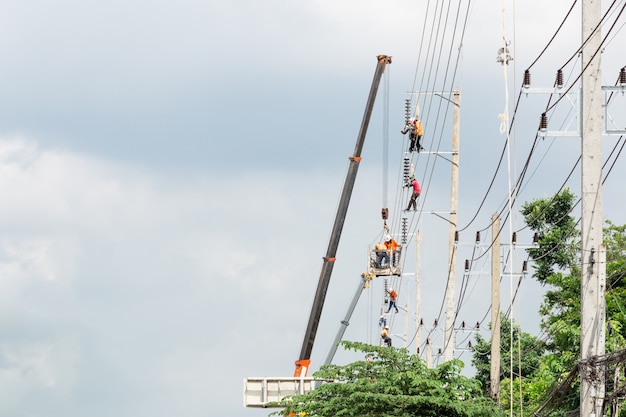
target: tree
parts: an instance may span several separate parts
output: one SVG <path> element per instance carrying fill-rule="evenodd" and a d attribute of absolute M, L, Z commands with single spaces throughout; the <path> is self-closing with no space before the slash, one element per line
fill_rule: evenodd
<path fill-rule="evenodd" d="M 402 417 L 475 417 L 500 416 L 504 415 L 492 400 L 482 395 L 482 388 L 478 380 L 460 375 L 463 364 L 458 360 L 451 360 L 434 369 L 429 369 L 418 356 L 409 354 L 407 350 L 388 347 L 379 347 L 356 342 L 341 341 L 344 348 L 364 353 L 365 359 L 344 366 L 334 365 L 326 365 L 314 374 L 314 378 L 334 381 L 323 384 L 307 394 L 286 398 L 279 405 L 285 409 L 271 414 L 284 416 L 293 415 L 317 416 Z"/>
<path fill-rule="evenodd" d="M 574 206 L 574 195 L 565 189 L 549 199 L 539 199 L 523 205 L 522 212 L 529 227 L 539 234 L 538 247 L 527 250 L 535 265 L 534 277 L 541 283 L 548 286 L 540 310 L 542 318 L 541 326 L 547 335 L 546 345 L 548 353 L 541 358 L 538 370 L 529 380 L 521 382 L 525 400 L 531 409 L 540 399 L 540 392 L 553 385 L 571 371 L 580 358 L 581 282 L 581 275 L 579 266 L 580 242 L 574 219 L 570 214 Z M 622 324 L 626 318 L 623 306 L 626 302 L 626 226 L 617 226 L 607 220 L 603 240 L 606 246 L 607 289 L 605 295 L 606 300 L 607 336 L 606 346 L 608 353 L 625 347 L 626 329 Z M 559 412 L 567 412 L 578 408 L 578 393 L 570 393 L 559 407 Z M 572 389 L 580 389 L 576 383 Z"/>
<path fill-rule="evenodd" d="M 513 321 L 507 318 L 501 312 L 500 325 L 501 342 L 500 347 L 500 381 L 510 379 L 511 373 L 514 379 L 521 378 L 529 378 L 538 370 L 541 358 L 546 349 L 545 342 L 525 332 Z M 478 333 L 475 338 L 476 343 L 472 348 L 473 353 L 472 364 L 476 370 L 476 377 L 485 388 L 485 395 L 489 394 L 491 371 L 491 341 L 485 339 Z"/>
<path fill-rule="evenodd" d="M 572 210 L 575 196 L 569 190 L 565 189 L 550 199 L 539 199 L 523 205 L 522 212 L 529 227 L 539 233 L 538 247 L 527 250 L 535 265 L 534 277 L 540 282 L 549 286 L 540 309 L 542 320 L 542 329 L 549 335 L 547 348 L 551 351 L 559 354 L 569 369 L 578 359 L 580 340 L 580 311 L 581 307 L 579 255 L 580 249 L 579 233 L 575 228 L 576 224 L 569 214 Z M 603 233 L 606 252 L 607 290 L 606 295 L 607 339 L 607 352 L 626 347 L 626 327 L 621 325 L 626 319 L 626 315 L 622 307 L 626 300 L 626 226 L 618 226 L 607 220 Z"/>
<path fill-rule="evenodd" d="M 556 266 L 562 270 L 575 269 L 579 244 L 576 240 L 579 235 L 573 218 L 569 215 L 573 208 L 574 195 L 566 188 L 551 198 L 539 199 L 523 205 L 521 212 L 529 228 L 539 234 L 538 247 L 528 249 L 529 254 L 535 263 L 533 276 L 542 284 L 546 284 L 550 278 L 555 275 Z"/>

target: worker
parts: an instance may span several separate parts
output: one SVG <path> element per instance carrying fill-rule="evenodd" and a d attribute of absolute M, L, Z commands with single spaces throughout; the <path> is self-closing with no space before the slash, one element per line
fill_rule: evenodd
<path fill-rule="evenodd" d="M 385 239 L 385 243 L 384 244 L 388 253 L 391 254 L 392 260 L 391 264 L 393 265 L 391 266 L 396 266 L 397 260 L 397 251 L 400 246 L 389 234 L 387 234 Z"/>
<path fill-rule="evenodd" d="M 388 331 L 389 331 L 389 326 L 385 326 L 382 332 L 381 333 L 381 337 L 386 346 L 391 347 L 392 345 L 392 341 Z"/>
<path fill-rule="evenodd" d="M 417 116 L 414 118 L 410 118 L 408 122 L 405 126 L 401 131 L 403 135 L 410 131 L 410 137 L 409 135 L 410 143 L 409 152 L 413 152 L 415 151 L 419 152 L 425 149 L 421 145 L 421 141 L 423 134 L 423 126 L 421 121 Z"/>
<path fill-rule="evenodd" d="M 412 206 L 414 210 L 417 210 L 417 206 L 416 201 L 417 199 L 420 195 L 421 191 L 421 187 L 417 180 L 416 180 L 414 176 L 413 176 L 411 177 L 410 178 L 410 184 L 409 186 L 413 188 L 413 191 L 408 206 L 407 211 L 411 209 Z"/>
<path fill-rule="evenodd" d="M 375 245 L 375 251 L 377 255 L 376 266 L 377 268 L 381 268 L 388 267 L 390 262 L 390 259 L 386 244 L 384 242 L 380 242 Z M 385 261 L 385 265 L 384 266 L 383 261 Z"/>
<path fill-rule="evenodd" d="M 389 288 L 386 292 L 390 295 L 389 306 L 387 312 L 388 313 L 390 312 L 392 307 L 395 308 L 396 313 L 400 312 L 399 311 L 396 303 L 398 295 L 398 294 L 393 288 Z"/>
<path fill-rule="evenodd" d="M 379 326 L 383 327 L 387 325 L 387 320 L 385 316 L 383 315 L 381 315 L 379 319 Z"/>

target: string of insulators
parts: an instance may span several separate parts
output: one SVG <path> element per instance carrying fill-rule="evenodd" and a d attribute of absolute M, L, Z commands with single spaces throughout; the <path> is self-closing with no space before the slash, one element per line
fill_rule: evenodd
<path fill-rule="evenodd" d="M 548 121 L 546 113 L 542 113 L 540 121 L 540 131 L 545 132 L 547 131 L 548 123 Z"/>
<path fill-rule="evenodd" d="M 561 69 L 557 70 L 556 83 L 557 88 L 562 88 L 563 84 L 563 73 Z"/>
<path fill-rule="evenodd" d="M 403 178 L 405 186 L 409 187 L 410 183 L 409 181 L 410 175 L 410 159 L 408 155 L 409 154 L 405 154 L 403 161 Z"/>
<path fill-rule="evenodd" d="M 537 232 L 535 232 L 533 236 L 533 243 L 537 244 L 539 241 L 539 236 Z"/>
<path fill-rule="evenodd" d="M 526 69 L 524 73 L 523 82 L 523 87 L 525 88 L 529 88 L 531 83 L 531 77 L 530 73 L 528 69 Z"/>
<path fill-rule="evenodd" d="M 465 261 L 465 272 L 468 272 L 470 268 L 469 260 L 467 258 Z"/>
<path fill-rule="evenodd" d="M 477 245 L 478 244 L 480 243 L 480 231 L 477 231 L 476 233 L 476 237 L 475 241 Z"/>
<path fill-rule="evenodd" d="M 524 259 L 522 269 L 522 273 L 526 274 L 527 272 L 527 266 L 528 262 L 529 261 L 525 260 Z"/>
<path fill-rule="evenodd" d="M 406 245 L 408 237 L 408 230 L 407 221 L 407 217 L 403 217 L 402 220 L 402 224 L 401 229 L 402 227 L 401 241 L 402 245 Z"/>
<path fill-rule="evenodd" d="M 384 302 L 387 303 L 388 303 L 388 294 L 389 284 L 388 277 L 385 277 L 384 280 Z"/>
<path fill-rule="evenodd" d="M 455 246 L 457 243 L 458 245 L 459 238 L 459 234 L 458 230 L 455 230 L 454 237 Z"/>
<path fill-rule="evenodd" d="M 626 67 L 624 67 L 620 69 L 619 82 L 620 86 L 624 87 L 625 85 L 626 87 Z"/>
<path fill-rule="evenodd" d="M 517 233 L 515 232 L 513 232 L 512 237 L 512 243 L 515 244 L 517 243 Z"/>
<path fill-rule="evenodd" d="M 410 98 L 406 98 L 405 101 L 405 123 L 408 124 L 411 116 L 411 102 Z"/>
<path fill-rule="evenodd" d="M 387 220 L 388 218 L 388 208 L 382 208 L 381 211 L 381 216 L 383 220 Z"/>

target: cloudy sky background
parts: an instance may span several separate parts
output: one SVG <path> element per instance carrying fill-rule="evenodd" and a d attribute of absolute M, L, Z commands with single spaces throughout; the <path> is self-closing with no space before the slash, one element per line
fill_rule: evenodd
<path fill-rule="evenodd" d="M 384 97 L 389 97 L 389 206 L 393 214 L 405 204 L 409 195 L 398 186 L 404 99 L 422 73 L 418 72 L 425 11 L 439 2 L 323 0 L 218 1 L 0 1 L 0 231 L 0 414 L 15 416 L 266 416 L 270 410 L 244 409 L 242 398 L 244 377 L 293 375 L 337 204 L 379 53 L 393 56 L 377 100 L 312 359 L 314 371 L 323 359 L 364 267 L 366 249 L 381 233 Z M 506 32 L 514 59 L 508 69 L 511 112 L 522 74 L 547 43 L 571 5 L 570 1 L 471 2 L 455 86 L 462 92 L 459 223 L 468 226 L 479 206 L 495 171 L 505 138 L 498 130 L 506 102 L 503 68 L 495 60 Z M 448 223 L 433 215 L 411 216 L 411 228 L 422 231 L 422 314 L 427 324 L 439 316 L 445 287 Z M 541 140 L 519 202 L 552 195 L 565 180 L 580 152 L 579 138 Z M 579 5 L 557 41 L 533 69 L 533 86 L 552 86 L 555 72 L 580 45 L 580 9 Z M 415 163 L 425 190 L 422 203 L 425 211 L 449 209 L 450 164 L 436 163 L 423 154 Z M 510 170 L 514 178 L 526 159 L 547 97 L 523 97 L 512 150 Z M 508 166 L 506 162 L 475 222 L 462 233 L 459 261 L 472 257 L 474 233 L 488 226 L 492 215 L 506 204 Z M 376 343 L 381 282 L 362 297 L 345 338 Z M 488 312 L 489 290 L 484 256 L 468 284 L 460 318 L 474 324 Z M 527 331 L 538 335 L 537 309 L 543 289 L 525 279 L 513 315 Z M 623 225 L 623 165 L 619 159 L 604 186 L 604 217 Z M 623 16 L 603 54 L 603 85 L 613 85 L 623 62 L 617 51 L 624 43 Z M 434 109 L 426 125 L 425 146 L 436 146 L 435 117 Z M 410 274 L 401 286 L 400 304 L 414 305 Z M 450 115 L 441 131 L 441 149 L 449 149 Z M 394 326 L 394 345 L 401 346 L 402 322 Z M 567 184 L 578 195 L 580 168 Z M 612 109 L 619 125 L 624 126 L 624 107 Z M 606 155 L 618 139 L 606 137 Z M 434 68 L 441 80 L 447 68 Z M 571 64 L 574 78 L 581 64 Z M 512 286 L 505 280 L 504 299 Z"/>

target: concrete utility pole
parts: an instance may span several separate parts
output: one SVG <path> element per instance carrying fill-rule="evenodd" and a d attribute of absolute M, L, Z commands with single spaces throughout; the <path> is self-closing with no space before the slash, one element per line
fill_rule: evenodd
<path fill-rule="evenodd" d="M 581 364 L 580 417 L 601 416 L 605 390 L 603 365 L 596 365 L 591 359 L 605 353 L 605 298 L 606 278 L 605 249 L 603 243 L 602 172 L 602 93 L 600 59 L 601 36 L 599 26 L 601 14 L 601 0 L 583 0 L 582 7 L 582 84 L 581 151 L 581 186 L 582 190 L 581 237 L 582 244 L 581 253 Z"/>
<path fill-rule="evenodd" d="M 491 303 L 491 356 L 490 379 L 490 396 L 495 402 L 499 404 L 500 396 L 500 349 L 501 345 L 500 322 L 500 282 L 501 278 L 500 269 L 501 271 L 500 254 L 500 218 L 498 214 L 492 215 L 492 246 L 491 250 L 492 254 L 491 276 L 492 280 L 491 287 L 492 292 Z"/>
<path fill-rule="evenodd" d="M 457 89 L 453 94 L 454 98 L 452 138 L 452 163 L 451 186 L 449 240 L 449 272 L 446 296 L 446 317 L 445 330 L 444 361 L 452 360 L 454 356 L 455 340 L 455 299 L 456 267 L 456 249 L 455 245 L 456 241 L 455 236 L 457 228 L 458 192 L 459 166 L 460 119 L 460 93 Z"/>
<path fill-rule="evenodd" d="M 416 354 L 420 354 L 419 350 L 421 345 L 421 324 L 422 320 L 421 309 L 421 232 L 418 230 L 416 234 L 416 302 L 416 335 L 415 339 L 416 349 Z"/>

